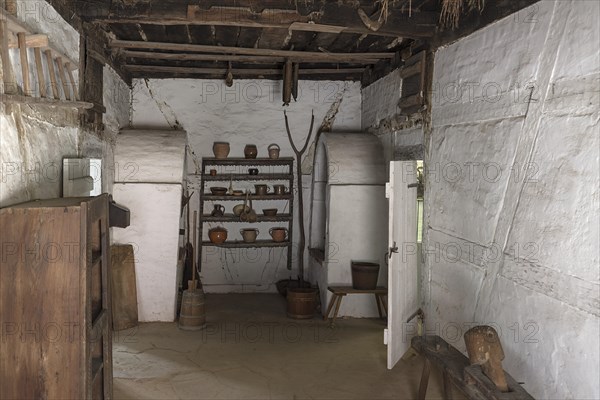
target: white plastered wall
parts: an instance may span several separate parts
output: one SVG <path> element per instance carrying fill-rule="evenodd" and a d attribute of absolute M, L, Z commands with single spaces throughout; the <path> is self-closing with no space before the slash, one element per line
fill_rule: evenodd
<path fill-rule="evenodd" d="M 225 141 L 231 144 L 230 157 L 242 157 L 245 144 L 256 144 L 259 150 L 259 157 L 266 157 L 268 144 L 275 143 L 281 145 L 281 156 L 293 156 L 285 131 L 283 109 L 287 110 L 292 133 L 297 144 L 300 148 L 308 134 L 311 112 L 315 115 L 315 131 L 332 105 L 341 95 L 342 100 L 333 125 L 333 131 L 358 132 L 361 126 L 360 103 L 360 83 L 300 81 L 298 101 L 291 103 L 289 107 L 283 107 L 281 99 L 281 82 L 266 80 L 236 80 L 230 89 L 221 80 L 165 79 L 161 80 L 134 80 L 132 121 L 135 128 L 182 128 L 188 132 L 188 188 L 196 193 L 191 200 L 192 211 L 198 208 L 199 170 L 202 157 L 213 157 L 212 146 L 214 141 Z M 297 277 L 297 261 L 293 259 L 293 271 L 287 270 L 285 249 L 261 249 L 260 253 L 252 249 L 229 249 L 225 250 L 206 247 L 201 263 L 202 267 L 201 276 L 206 292 L 274 292 L 277 280 Z M 309 210 L 310 204 L 311 175 L 304 175 L 303 180 L 305 210 Z M 227 223 L 230 238 L 240 239 L 239 230 L 246 225 Z M 275 224 L 262 223 L 257 225 L 260 231 L 259 239 L 268 239 L 268 229 Z M 265 202 L 259 204 L 255 202 L 254 207 L 260 211 L 273 205 Z M 297 242 L 298 224 L 296 216 L 292 241 Z M 308 235 L 310 213 L 305 211 L 305 227 Z M 207 230 L 217 224 L 205 224 L 203 240 L 207 240 Z M 229 212 L 236 202 L 225 202 Z M 308 268 L 308 250 L 305 254 L 305 268 Z M 294 248 L 294 259 L 297 253 Z"/>
<path fill-rule="evenodd" d="M 112 149 L 114 137 L 120 128 L 129 124 L 129 118 L 131 90 L 110 67 L 104 67 L 104 104 L 107 110 L 104 116 L 105 130 L 100 133 L 92 133 L 80 129 L 78 112 L 65 108 L 53 108 L 31 105 L 0 106 L 0 207 L 30 200 L 57 197 L 61 195 L 62 178 L 61 173 L 63 157 L 99 157 L 103 159 L 103 191 L 111 191 L 113 178 L 112 167 Z M 17 18 L 25 23 L 34 32 L 47 34 L 51 43 L 64 54 L 75 60 L 79 60 L 79 34 L 44 0 L 28 1 L 17 1 Z M 18 83 L 22 81 L 18 49 L 11 49 L 11 63 Z M 37 82 L 33 77 L 35 66 L 33 54 L 30 50 L 29 59 L 29 67 L 33 85 L 37 87 Z M 73 71 L 77 82 L 77 71 Z"/>
<path fill-rule="evenodd" d="M 542 1 L 436 52 L 433 88 L 432 131 L 427 161 L 425 257 L 426 261 L 425 310 L 428 333 L 440 335 L 460 349 L 465 349 L 462 335 L 472 324 L 487 323 L 498 329 L 506 356 L 504 366 L 535 398 L 600 398 L 598 375 L 599 366 L 599 177 L 600 29 L 597 18 L 600 13 L 600 3 L 593 1 Z"/>

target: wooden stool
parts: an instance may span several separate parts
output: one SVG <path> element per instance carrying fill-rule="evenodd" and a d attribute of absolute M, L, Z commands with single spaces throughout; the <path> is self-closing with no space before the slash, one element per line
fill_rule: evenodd
<path fill-rule="evenodd" d="M 323 319 L 327 320 L 335 304 L 335 309 L 330 323 L 334 323 L 338 313 L 343 297 L 349 294 L 375 294 L 376 302 L 380 318 L 385 318 L 382 312 L 382 308 L 387 316 L 387 305 L 384 296 L 387 296 L 387 288 L 383 287 L 377 287 L 376 289 L 366 290 L 355 289 L 350 286 L 329 286 L 328 289 L 333 295 Z"/>

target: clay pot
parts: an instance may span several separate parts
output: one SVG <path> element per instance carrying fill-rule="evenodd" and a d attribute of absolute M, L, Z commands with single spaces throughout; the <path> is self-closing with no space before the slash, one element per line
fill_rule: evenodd
<path fill-rule="evenodd" d="M 246 159 L 254 159 L 257 157 L 257 153 L 258 153 L 256 145 L 249 144 L 245 146 L 244 150 L 244 154 Z"/>
<path fill-rule="evenodd" d="M 225 228 L 221 227 L 216 227 L 211 229 L 208 231 L 209 239 L 212 243 L 218 244 L 220 244 L 224 243 L 227 238 L 227 231 Z"/>
<path fill-rule="evenodd" d="M 286 240 L 287 234 L 288 232 L 286 228 L 280 227 L 274 227 L 269 230 L 269 234 L 270 234 L 274 242 L 283 242 Z"/>
<path fill-rule="evenodd" d="M 279 157 L 280 151 L 280 147 L 276 144 L 274 143 L 268 146 L 268 150 L 269 158 L 272 159 L 278 159 Z"/>
<path fill-rule="evenodd" d="M 230 147 L 229 143 L 225 142 L 214 142 L 213 147 L 213 152 L 215 156 L 215 158 L 219 159 L 223 159 L 227 158 L 230 151 Z"/>
<path fill-rule="evenodd" d="M 240 231 L 240 235 L 241 233 L 244 242 L 249 243 L 254 243 L 256 240 L 259 230 L 255 228 L 248 228 L 246 229 L 241 229 Z"/>
<path fill-rule="evenodd" d="M 257 184 L 259 185 L 255 185 L 255 194 L 260 196 L 265 195 L 269 192 L 269 188 L 267 185 L 263 184 Z"/>

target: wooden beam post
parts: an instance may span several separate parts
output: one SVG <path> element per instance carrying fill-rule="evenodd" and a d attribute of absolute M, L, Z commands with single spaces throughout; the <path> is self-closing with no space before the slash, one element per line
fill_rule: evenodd
<path fill-rule="evenodd" d="M 54 65 L 54 61 L 51 50 L 46 50 L 45 53 L 48 67 L 49 75 L 50 82 L 53 94 L 54 99 L 60 99 L 60 94 L 58 89 L 58 85 L 56 79 L 56 75 Z"/>

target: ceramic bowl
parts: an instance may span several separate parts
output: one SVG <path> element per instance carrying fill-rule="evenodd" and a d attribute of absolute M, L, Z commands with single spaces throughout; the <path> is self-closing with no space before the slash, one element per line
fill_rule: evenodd
<path fill-rule="evenodd" d="M 234 215 L 239 216 L 241 215 L 244 209 L 244 204 L 239 204 L 233 207 L 233 211 Z M 245 206 L 246 212 L 250 212 L 250 207 L 247 205 Z"/>
<path fill-rule="evenodd" d="M 278 209 L 274 208 L 270 209 L 263 209 L 263 215 L 266 216 L 273 217 L 277 215 Z"/>
<path fill-rule="evenodd" d="M 228 189 L 224 187 L 211 187 L 210 190 L 213 195 L 224 195 L 226 194 Z"/>

